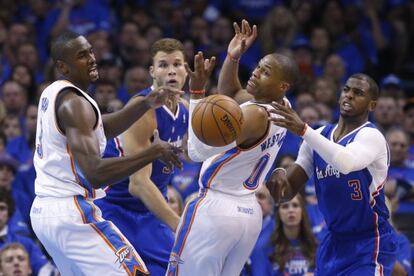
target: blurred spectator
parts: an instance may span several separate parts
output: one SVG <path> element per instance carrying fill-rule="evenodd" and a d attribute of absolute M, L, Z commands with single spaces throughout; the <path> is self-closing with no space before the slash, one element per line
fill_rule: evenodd
<path fill-rule="evenodd" d="M 28 93 L 28 101 L 34 103 L 36 98 L 36 90 L 37 88 L 34 75 L 30 68 L 26 65 L 22 63 L 19 63 L 12 67 L 10 79 L 20 84 Z"/>
<path fill-rule="evenodd" d="M 406 101 L 406 103 L 403 108 L 403 124 L 402 124 L 404 129 L 409 136 L 410 140 L 409 153 L 409 159 L 408 157 L 409 162 L 413 167 L 414 165 L 414 98 L 411 98 Z"/>
<path fill-rule="evenodd" d="M 40 83 L 45 80 L 43 73 L 43 67 L 39 60 L 38 55 L 38 53 L 35 44 L 34 44 L 30 42 L 25 42 L 20 45 L 17 49 L 16 60 L 17 62 L 25 65 L 33 72 L 35 80 L 34 80 L 36 84 Z M 33 93 L 33 91 L 28 91 L 28 93 Z"/>
<path fill-rule="evenodd" d="M 280 204 L 277 211 L 276 220 L 276 227 L 267 243 L 266 247 L 262 248 L 262 254 L 252 254 L 251 259 L 251 276 L 282 275 L 304 275 L 309 272 L 313 272 L 315 268 L 316 242 L 311 230 L 305 206 L 305 201 L 299 193 L 291 201 Z"/>
<path fill-rule="evenodd" d="M 384 94 L 380 96 L 377 100 L 377 104 L 373 114 L 374 119 L 377 126 L 384 134 L 390 127 L 394 126 L 399 123 L 398 120 L 398 107 L 396 99 L 393 96 Z"/>
<path fill-rule="evenodd" d="M 150 86 L 152 82 L 152 78 L 147 68 L 139 66 L 130 67 L 126 72 L 124 76 L 124 80 L 121 88 L 118 89 L 118 97 L 124 104 L 134 95 L 138 92 Z"/>
<path fill-rule="evenodd" d="M 304 35 L 309 36 L 311 31 L 311 28 L 313 24 L 313 20 L 315 5 L 314 7 L 315 3 L 314 1 L 291 1 L 291 9 L 293 10 L 296 21 L 298 32 Z"/>
<path fill-rule="evenodd" d="M 88 41 L 90 41 L 91 45 L 92 45 L 96 61 L 98 64 L 103 60 L 107 60 L 113 58 L 112 47 L 110 43 L 106 37 L 99 37 L 92 39 L 88 37 Z"/>
<path fill-rule="evenodd" d="M 95 84 L 95 91 L 93 97 L 97 104 L 102 114 L 109 113 L 110 113 L 109 107 L 109 103 L 113 100 L 116 99 L 117 93 L 115 85 L 112 82 L 104 80 L 98 80 Z"/>
<path fill-rule="evenodd" d="M 407 162 L 409 143 L 409 138 L 406 132 L 402 129 L 398 127 L 394 127 L 387 130 L 385 137 L 390 149 L 390 164 L 388 174 L 387 185 L 385 185 L 385 191 L 388 196 L 393 199 L 395 196 L 398 200 L 405 197 L 414 195 L 414 168 Z"/>
<path fill-rule="evenodd" d="M 297 85 L 302 86 L 309 87 L 311 83 L 314 76 L 312 64 L 313 63 L 312 58 L 312 53 L 310 43 L 308 38 L 304 36 L 297 36 L 292 43 L 291 47 L 293 54 L 294 59 L 298 66 L 300 73 L 298 83 Z"/>
<path fill-rule="evenodd" d="M 168 203 L 171 208 L 172 208 L 180 217 L 182 213 L 184 208 L 182 198 L 179 192 L 172 186 L 168 185 L 167 188 L 167 193 Z"/>
<path fill-rule="evenodd" d="M 330 53 L 331 49 L 331 40 L 328 32 L 326 28 L 322 27 L 314 27 L 311 32 L 310 41 L 310 46 L 311 44 L 313 59 L 312 57 L 313 67 L 313 71 L 315 76 L 319 77 L 323 75 L 323 69 L 325 60 Z"/>
<path fill-rule="evenodd" d="M 25 88 L 15 81 L 9 80 L 4 83 L 2 87 L 2 99 L 4 103 L 8 115 L 24 116 L 24 114 L 28 100 L 27 92 Z"/>
<path fill-rule="evenodd" d="M 5 276 L 11 276 L 15 275 L 24 276 L 28 276 L 32 275 L 32 270 L 30 264 L 29 258 L 29 254 L 22 244 L 18 243 L 9 243 L 0 250 L 0 272 Z"/>
<path fill-rule="evenodd" d="M 20 165 L 31 166 L 33 162 L 32 162 L 35 146 L 36 131 L 37 117 L 37 105 L 31 103 L 27 108 L 25 113 L 24 124 L 21 134 L 13 139 L 8 140 L 7 148 L 7 152 L 14 158 L 22 164 Z M 24 167 L 20 169 L 25 169 Z"/>
<path fill-rule="evenodd" d="M 326 58 L 324 66 L 324 72 L 323 76 L 327 78 L 332 80 L 335 84 L 336 86 L 336 91 L 340 91 L 340 88 L 342 88 L 344 81 L 346 77 L 346 72 L 345 63 L 342 57 L 336 54 L 331 54 Z"/>
<path fill-rule="evenodd" d="M 265 0 L 261 1 L 251 0 L 235 0 L 233 1 L 228 1 L 229 5 L 228 10 L 232 13 L 232 17 L 237 21 L 241 21 L 242 19 L 246 19 L 253 23 L 260 23 L 261 21 L 272 8 L 279 5 L 284 1 L 278 0 Z M 284 17 L 279 17 L 280 20 Z"/>
<path fill-rule="evenodd" d="M 98 64 L 99 79 L 102 80 L 112 82 L 116 87 L 116 89 L 119 89 L 121 85 L 121 79 L 123 71 L 123 67 L 121 61 L 115 57 L 114 58 L 113 56 L 102 59 Z"/>
<path fill-rule="evenodd" d="M 405 95 L 402 84 L 401 80 L 397 76 L 393 74 L 389 74 L 382 79 L 380 84 L 381 90 L 381 94 L 391 96 L 395 98 L 397 102 L 398 110 L 398 117 L 402 116 L 403 108 L 405 104 Z"/>
<path fill-rule="evenodd" d="M 338 93 L 337 87 L 331 79 L 322 77 L 316 79 L 313 84 L 311 88 L 312 94 L 313 92 L 314 97 L 317 102 L 322 103 L 328 106 L 333 112 L 332 117 L 335 119 L 339 118 L 339 109 L 337 91 Z"/>
<path fill-rule="evenodd" d="M 269 11 L 263 24 L 260 28 L 260 30 L 258 33 L 260 43 L 262 47 L 262 51 L 263 55 L 269 54 L 276 51 L 281 48 L 290 47 L 295 37 L 297 28 L 295 19 L 292 13 L 289 9 L 284 6 L 280 5 L 275 7 Z"/>
<path fill-rule="evenodd" d="M 135 50 L 135 44 L 140 38 L 140 31 L 137 24 L 132 21 L 125 21 L 122 25 L 117 39 L 118 43 L 116 48 L 118 56 L 120 56 L 125 67 L 127 70 L 131 65 L 130 59 L 132 60 Z"/>
<path fill-rule="evenodd" d="M 19 117 L 15 115 L 6 115 L 6 116 L 3 121 L 2 126 L 2 130 L 6 136 L 8 144 L 11 140 L 12 140 L 22 135 L 22 129 Z"/>
<path fill-rule="evenodd" d="M 217 57 L 224 52 L 227 55 L 227 46 L 229 42 L 233 36 L 233 27 L 231 22 L 228 18 L 224 17 L 220 17 L 215 21 L 214 21 L 212 26 L 210 36 L 211 34 L 211 45 L 209 51 L 208 56 L 215 56 Z M 187 59 L 188 61 L 192 59 Z"/>
<path fill-rule="evenodd" d="M 16 52 L 19 46 L 24 43 L 31 41 L 31 36 L 30 38 L 31 32 L 29 26 L 21 22 L 13 22 L 8 29 L 8 33 L 7 38 L 4 42 L 3 47 L 6 65 L 5 63 L 3 70 L 10 70 L 12 65 L 16 64 L 17 60 Z"/>
<path fill-rule="evenodd" d="M 205 52 L 209 47 L 211 43 L 209 35 L 209 27 L 207 22 L 204 18 L 200 16 L 196 16 L 191 19 L 190 26 L 189 31 L 188 29 L 189 34 L 189 38 L 193 41 L 194 45 L 196 51 L 203 51 Z"/>
<path fill-rule="evenodd" d="M 52 38 L 56 37 L 60 33 L 65 30 L 70 30 L 85 36 L 91 33 L 96 32 L 102 33 L 105 37 L 105 33 L 110 31 L 109 8 L 106 1 L 100 1 L 98 6 L 93 0 L 66 0 L 64 1 L 59 1 L 60 6 L 50 12 L 47 18 L 47 25 L 51 27 L 50 34 Z"/>

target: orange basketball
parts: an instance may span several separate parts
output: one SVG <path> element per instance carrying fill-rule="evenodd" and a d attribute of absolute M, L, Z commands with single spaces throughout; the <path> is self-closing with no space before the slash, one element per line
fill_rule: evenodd
<path fill-rule="evenodd" d="M 198 103 L 193 112 L 191 121 L 193 130 L 198 139 L 204 143 L 211 146 L 215 146 L 215 147 L 228 145 L 237 139 L 240 134 L 243 121 L 243 114 L 238 103 L 228 96 L 220 95 L 212 95 L 205 98 Z"/>

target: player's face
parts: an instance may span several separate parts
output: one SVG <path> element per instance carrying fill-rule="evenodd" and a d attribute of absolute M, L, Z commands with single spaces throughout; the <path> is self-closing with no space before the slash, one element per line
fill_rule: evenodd
<path fill-rule="evenodd" d="M 283 96 L 282 86 L 287 84 L 281 80 L 281 70 L 280 66 L 272 55 L 268 55 L 262 58 L 257 66 L 254 70 L 247 84 L 246 88 L 247 92 L 254 96 L 257 101 L 262 100 L 267 102 L 271 100 L 277 99 Z"/>
<path fill-rule="evenodd" d="M 1 262 L 2 271 L 4 276 L 20 275 L 22 276 L 31 275 L 31 269 L 29 263 L 28 254 L 23 250 L 19 248 L 12 248 L 7 250 L 2 254 L 0 262 Z"/>
<path fill-rule="evenodd" d="M 375 101 L 373 101 L 369 91 L 369 85 L 367 81 L 354 78 L 350 78 L 346 83 L 343 88 L 340 97 L 339 101 L 340 109 L 341 116 L 346 117 L 355 117 L 367 114 L 374 109 L 375 105 Z"/>
<path fill-rule="evenodd" d="M 90 82 L 96 81 L 99 77 L 96 61 L 93 51 L 92 47 L 85 37 L 79 35 L 79 37 L 69 42 L 66 47 L 65 54 L 64 62 L 65 66 L 61 69 L 65 76 L 70 80 L 76 84 L 84 86 L 80 88 L 87 87 Z"/>
<path fill-rule="evenodd" d="M 187 75 L 184 65 L 184 56 L 182 52 L 178 50 L 170 53 L 162 52 L 164 51 L 157 52 L 153 59 L 153 64 L 150 68 L 150 74 L 153 79 L 154 85 L 158 86 L 156 87 L 167 85 L 181 90 L 185 83 Z"/>
<path fill-rule="evenodd" d="M 302 218 L 302 210 L 300 202 L 298 197 L 296 195 L 291 201 L 281 204 L 279 208 L 279 212 L 280 220 L 282 221 L 283 225 L 289 227 L 296 226 L 300 226 L 300 225 Z"/>

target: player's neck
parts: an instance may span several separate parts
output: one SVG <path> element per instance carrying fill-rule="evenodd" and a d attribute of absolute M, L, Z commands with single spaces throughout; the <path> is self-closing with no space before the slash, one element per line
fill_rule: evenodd
<path fill-rule="evenodd" d="M 349 133 L 358 128 L 364 124 L 368 121 L 368 117 L 366 116 L 363 118 L 358 119 L 354 118 L 346 118 L 342 116 L 340 116 L 337 129 L 335 130 L 334 137 L 334 141 L 337 141 Z"/>

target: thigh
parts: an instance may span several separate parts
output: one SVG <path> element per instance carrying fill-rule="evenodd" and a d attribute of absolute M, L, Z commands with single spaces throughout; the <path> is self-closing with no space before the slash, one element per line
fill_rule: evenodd
<path fill-rule="evenodd" d="M 258 204 L 255 208 L 255 213 L 248 217 L 239 222 L 241 222 L 240 228 L 244 229 L 242 236 L 235 245 L 230 251 L 227 256 L 224 263 L 221 275 L 239 275 L 242 270 L 244 265 L 248 259 L 255 245 L 261 230 L 262 222 L 262 215 L 261 210 Z"/>
<path fill-rule="evenodd" d="M 139 271 L 147 273 L 145 265 L 135 251 L 128 241 L 120 232 L 114 224 L 101 218 L 99 210 L 92 202 L 86 201 L 82 198 L 78 198 L 74 200 L 73 206 L 75 207 L 71 213 L 67 210 L 63 212 L 61 210 L 65 208 L 63 205 L 70 206 L 70 201 L 45 204 L 41 207 L 43 214 L 41 217 L 37 216 L 32 216 L 32 221 L 37 235 L 55 261 L 59 269 L 68 273 L 65 275 L 72 275 L 67 271 L 71 271 L 76 275 L 80 274 L 87 275 L 120 275 L 133 274 Z"/>

